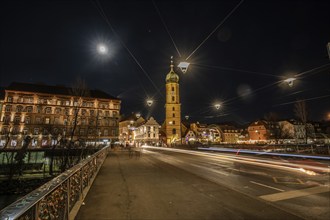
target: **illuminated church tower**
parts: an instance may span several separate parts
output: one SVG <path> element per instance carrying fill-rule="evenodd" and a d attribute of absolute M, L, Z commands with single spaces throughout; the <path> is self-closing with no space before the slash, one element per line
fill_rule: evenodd
<path fill-rule="evenodd" d="M 173 61 L 171 56 L 171 66 L 170 64 L 171 69 L 169 73 L 166 75 L 166 96 L 165 113 L 166 111 L 165 121 L 166 141 L 168 145 L 172 143 L 179 142 L 181 143 L 181 108 L 179 92 L 179 76 L 174 72 L 173 67 Z"/>

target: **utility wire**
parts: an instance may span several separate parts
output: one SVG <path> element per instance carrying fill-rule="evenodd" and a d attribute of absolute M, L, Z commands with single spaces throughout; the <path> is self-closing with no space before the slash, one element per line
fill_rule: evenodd
<path fill-rule="evenodd" d="M 154 0 L 152 0 L 154 6 L 164 26 L 174 46 L 180 58 L 181 56 L 181 55 L 178 48 L 175 43 L 172 36 L 171 35 L 165 22 L 162 17 L 160 12 Z"/>
<path fill-rule="evenodd" d="M 244 0 L 241 0 L 231 11 L 216 27 L 200 44 L 199 45 L 186 59 L 187 60 L 203 45 L 206 40 L 208 40 L 209 37 L 222 25 L 238 7 L 242 4 Z"/>

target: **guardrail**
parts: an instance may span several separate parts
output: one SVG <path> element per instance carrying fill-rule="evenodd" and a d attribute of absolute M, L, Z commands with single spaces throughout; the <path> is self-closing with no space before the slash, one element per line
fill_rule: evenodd
<path fill-rule="evenodd" d="M 23 220 L 36 219 L 54 219 L 73 220 L 75 217 L 86 195 L 106 157 L 109 147 L 105 147 L 80 163 L 74 166 L 42 186 L 13 203 L 0 211 L 0 219 L 4 220 L 25 219 Z"/>

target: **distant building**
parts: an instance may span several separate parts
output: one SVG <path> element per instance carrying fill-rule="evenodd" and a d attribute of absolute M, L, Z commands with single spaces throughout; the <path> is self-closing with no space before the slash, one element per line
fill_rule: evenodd
<path fill-rule="evenodd" d="M 269 130 L 267 124 L 267 122 L 263 120 L 259 120 L 252 123 L 248 126 L 248 131 L 250 139 L 250 142 L 254 143 L 255 142 L 267 142 L 269 139 Z"/>
<path fill-rule="evenodd" d="M 211 137 L 212 144 L 213 143 L 224 143 L 229 144 L 238 143 L 240 134 L 241 134 L 241 130 L 236 127 L 232 125 L 226 124 L 212 124 L 208 126 L 208 127 Z"/>
<path fill-rule="evenodd" d="M 159 128 L 160 126 L 156 120 L 152 117 L 151 116 L 148 120 L 143 123 L 142 123 L 135 128 L 134 131 L 134 139 L 137 143 L 141 144 L 145 143 L 151 145 L 156 145 L 160 141 L 159 136 Z"/>
<path fill-rule="evenodd" d="M 32 137 L 32 142 L 30 147 L 45 147 L 53 145 L 58 145 L 60 141 L 79 141 L 88 144 L 107 144 L 118 139 L 118 124 L 121 101 L 118 99 L 100 90 L 89 90 L 85 89 L 84 93 L 76 93 L 81 88 L 70 88 L 62 86 L 54 86 L 13 82 L 9 87 L 5 88 L 5 95 L 0 117 L 0 147 L 21 147 L 24 137 L 28 135 Z"/>
<path fill-rule="evenodd" d="M 206 143 L 209 142 L 208 129 L 207 124 L 201 124 L 198 122 L 194 123 L 191 123 L 190 125 L 190 129 L 195 133 L 197 141 L 202 143 Z"/>
<path fill-rule="evenodd" d="M 136 113 L 133 113 L 129 115 L 120 119 L 119 126 L 119 140 L 121 144 L 125 145 L 130 144 L 132 145 L 134 142 L 134 130 L 141 124 L 145 122 L 145 120 L 140 114 Z"/>

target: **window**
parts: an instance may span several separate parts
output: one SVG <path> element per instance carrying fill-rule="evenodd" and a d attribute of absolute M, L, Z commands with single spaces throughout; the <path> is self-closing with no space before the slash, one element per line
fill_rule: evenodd
<path fill-rule="evenodd" d="M 41 106 L 37 106 L 37 113 L 41 113 L 42 109 L 42 107 Z"/>
<path fill-rule="evenodd" d="M 36 124 L 40 124 L 41 122 L 41 118 L 40 117 L 36 117 Z"/>
<path fill-rule="evenodd" d="M 55 110 L 55 114 L 60 114 L 61 112 L 61 108 L 56 108 Z"/>
<path fill-rule="evenodd" d="M 23 110 L 23 106 L 19 105 L 16 107 L 16 112 L 22 112 Z"/>
<path fill-rule="evenodd" d="M 65 108 L 65 115 L 70 115 L 70 109 L 69 108 Z"/>
<path fill-rule="evenodd" d="M 45 118 L 45 124 L 50 124 L 50 118 Z"/>
<path fill-rule="evenodd" d="M 94 110 L 90 110 L 90 116 L 94 116 Z"/>
<path fill-rule="evenodd" d="M 176 129 L 174 127 L 172 130 L 173 135 L 174 134 L 176 134 Z"/>
<path fill-rule="evenodd" d="M 13 102 L 13 97 L 9 96 L 8 95 L 7 101 L 9 102 Z"/>
<path fill-rule="evenodd" d="M 70 101 L 65 101 L 65 105 L 69 106 L 70 105 Z"/>
<path fill-rule="evenodd" d="M 84 135 L 85 134 L 85 130 L 84 129 L 80 129 L 79 132 L 80 135 Z"/>
<path fill-rule="evenodd" d="M 46 109 L 45 107 L 45 113 L 47 114 L 51 114 L 51 107 L 47 107 Z"/>
<path fill-rule="evenodd" d="M 175 111 L 175 107 L 172 107 L 172 110 Z"/>
<path fill-rule="evenodd" d="M 30 117 L 26 117 L 25 120 L 25 124 L 30 124 L 31 120 Z"/>
<path fill-rule="evenodd" d="M 104 136 L 108 136 L 108 129 L 105 129 L 104 132 Z"/>
<path fill-rule="evenodd" d="M 54 124 L 59 124 L 59 118 L 54 118 Z"/>
<path fill-rule="evenodd" d="M 57 100 L 56 103 L 57 105 L 61 105 L 61 101 L 59 100 Z"/>
<path fill-rule="evenodd" d="M 175 97 L 173 95 L 172 97 L 172 101 L 175 101 Z"/>
<path fill-rule="evenodd" d="M 105 116 L 108 117 L 110 116 L 109 111 L 105 111 Z"/>
<path fill-rule="evenodd" d="M 174 91 L 174 87 L 170 88 L 173 90 L 171 91 Z"/>
<path fill-rule="evenodd" d="M 34 128 L 34 134 L 37 135 L 39 134 L 39 128 Z"/>
<path fill-rule="evenodd" d="M 11 112 L 12 106 L 11 105 L 7 105 L 5 108 L 6 113 L 7 112 Z"/>
<path fill-rule="evenodd" d="M 175 113 L 174 114 L 173 112 L 172 117 L 175 117 Z"/>
<path fill-rule="evenodd" d="M 174 126 L 175 122 L 175 121 L 172 122 Z"/>
<path fill-rule="evenodd" d="M 86 111 L 87 113 L 86 109 L 82 109 L 81 113 L 83 114 L 81 115 L 86 115 Z"/>
<path fill-rule="evenodd" d="M 21 123 L 20 122 L 20 117 L 18 116 L 17 115 L 14 119 L 14 123 L 17 124 Z"/>
<path fill-rule="evenodd" d="M 8 115 L 4 117 L 4 123 L 7 124 L 10 122 L 10 116 Z"/>
<path fill-rule="evenodd" d="M 31 113 L 33 110 L 32 106 L 27 106 L 26 108 L 26 112 L 27 112 Z"/>

